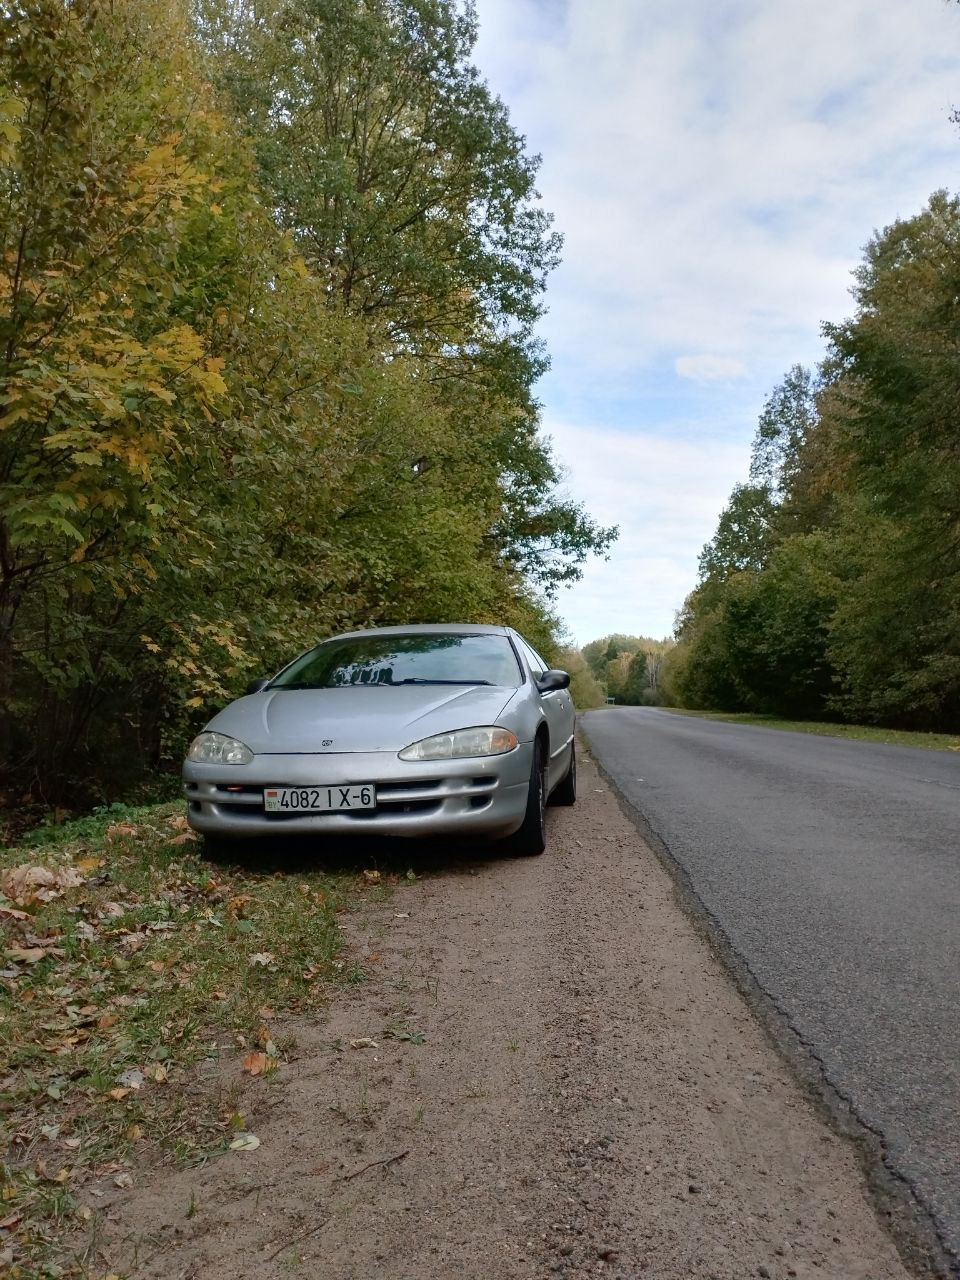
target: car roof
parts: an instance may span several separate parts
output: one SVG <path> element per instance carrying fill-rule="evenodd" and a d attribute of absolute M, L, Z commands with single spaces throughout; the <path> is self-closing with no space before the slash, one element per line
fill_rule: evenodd
<path fill-rule="evenodd" d="M 412 633 L 432 634 L 493 635 L 506 636 L 512 634 L 512 629 L 501 625 L 489 624 L 440 623 L 434 624 L 409 624 L 411 625 L 356 630 L 337 634 L 328 639 L 375 635 L 404 635 Z"/>

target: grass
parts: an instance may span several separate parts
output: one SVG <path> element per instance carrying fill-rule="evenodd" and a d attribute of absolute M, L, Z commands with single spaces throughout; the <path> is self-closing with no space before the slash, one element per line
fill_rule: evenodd
<path fill-rule="evenodd" d="M 42 828 L 14 847 L 0 850 L 0 1110 L 12 1139 L 9 1158 L 0 1168 L 0 1271 L 12 1277 L 80 1277 L 92 1274 L 93 1257 L 66 1249 L 65 1241 L 96 1237 L 96 1212 L 83 1188 L 99 1183 L 126 1185 L 147 1159 L 195 1163 L 225 1149 L 245 1126 L 237 1089 L 198 1086 L 196 1065 L 225 1055 L 260 1061 L 256 1076 L 268 1080 L 282 1067 L 285 1042 L 270 1026 L 281 1015 L 321 1009 L 339 982 L 363 980 L 363 973 L 342 957 L 338 912 L 391 891 L 387 876 L 319 873 L 275 874 L 203 861 L 178 803 L 134 809 L 119 805 L 56 828 Z"/>
<path fill-rule="evenodd" d="M 750 713 L 732 713 L 697 711 L 675 708 L 664 708 L 674 714 L 727 722 L 746 724 L 817 735 L 943 751 L 960 751 L 960 735 L 893 730 L 881 727 L 810 721 L 799 721 Z"/>

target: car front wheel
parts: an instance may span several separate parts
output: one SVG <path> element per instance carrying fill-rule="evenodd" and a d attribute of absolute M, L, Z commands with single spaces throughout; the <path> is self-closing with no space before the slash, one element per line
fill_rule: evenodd
<path fill-rule="evenodd" d="M 545 757 L 542 744 L 538 739 L 534 748 L 526 810 L 522 826 L 505 842 L 509 852 L 519 856 L 535 856 L 543 853 L 546 846 L 545 814 L 547 797 L 546 788 Z"/>
<path fill-rule="evenodd" d="M 571 806 L 575 803 L 577 795 L 577 768 L 575 744 L 571 741 L 570 752 L 570 760 L 567 772 L 550 797 L 550 804 L 558 806 Z"/>

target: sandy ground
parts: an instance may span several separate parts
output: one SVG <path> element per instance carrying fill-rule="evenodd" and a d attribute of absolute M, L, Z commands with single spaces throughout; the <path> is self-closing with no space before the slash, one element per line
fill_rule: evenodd
<path fill-rule="evenodd" d="M 551 845 L 542 859 L 452 861 L 346 921 L 353 947 L 374 977 L 343 992 L 325 1025 L 294 1027 L 298 1045 L 273 1080 L 250 1080 L 229 1068 L 260 1146 L 184 1172 L 156 1171 L 109 1202 L 102 1254 L 117 1274 L 165 1280 L 306 1277 L 339 1280 L 532 1280 L 571 1277 L 744 1280 L 748 1277 L 878 1280 L 908 1275 L 869 1201 L 853 1150 L 824 1125 L 764 1036 L 749 1009 L 675 900 L 672 882 L 584 756 L 577 808 L 551 811 Z"/>

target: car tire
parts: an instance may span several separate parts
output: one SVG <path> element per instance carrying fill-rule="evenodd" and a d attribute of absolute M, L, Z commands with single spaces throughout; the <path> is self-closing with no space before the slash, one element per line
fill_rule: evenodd
<path fill-rule="evenodd" d="M 522 825 L 506 842 L 508 852 L 517 856 L 537 856 L 544 852 L 546 845 L 545 811 L 546 807 L 546 775 L 544 751 L 541 739 L 535 741 L 525 816 Z"/>
<path fill-rule="evenodd" d="M 559 806 L 571 806 L 575 804 L 577 796 L 577 768 L 575 743 L 571 740 L 570 763 L 566 773 L 551 795 L 549 804 Z"/>

